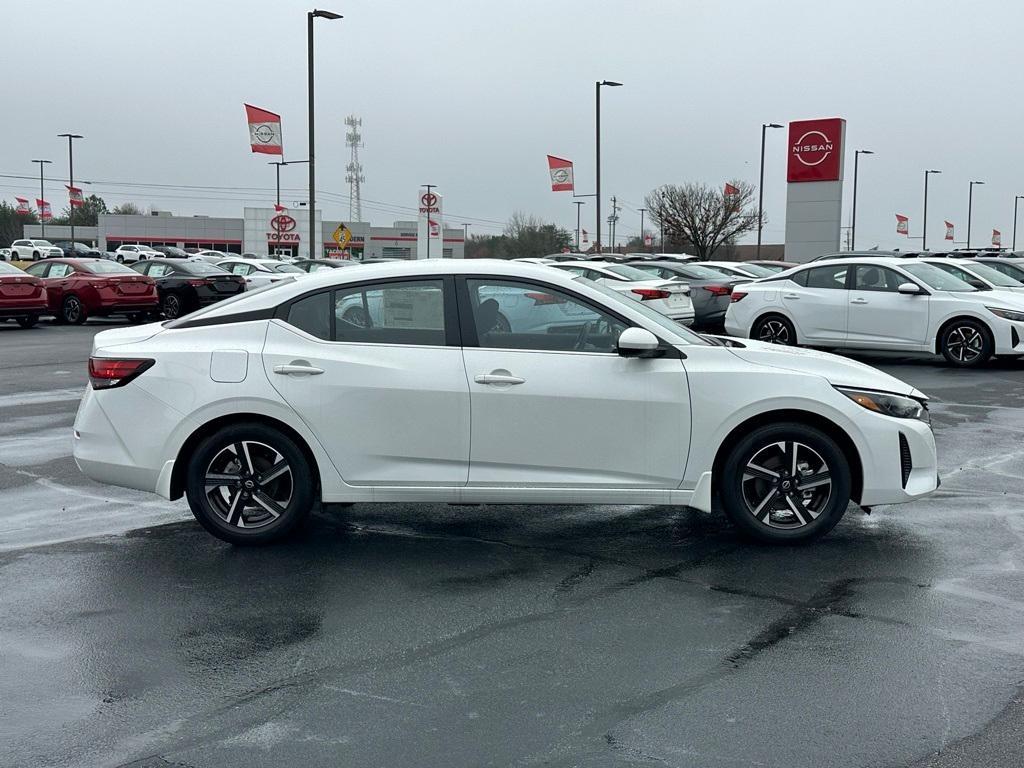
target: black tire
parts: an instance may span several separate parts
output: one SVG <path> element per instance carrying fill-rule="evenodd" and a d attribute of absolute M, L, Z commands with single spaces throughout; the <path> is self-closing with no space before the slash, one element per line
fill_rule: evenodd
<path fill-rule="evenodd" d="M 511 333 L 511 325 L 506 316 L 499 312 L 495 319 L 494 327 L 489 331 L 495 333 Z"/>
<path fill-rule="evenodd" d="M 119 254 L 117 254 L 115 258 L 117 263 L 124 263 L 124 259 L 123 255 Z"/>
<path fill-rule="evenodd" d="M 63 299 L 60 318 L 64 323 L 78 325 L 85 323 L 87 316 L 86 308 L 79 298 L 72 294 Z"/>
<path fill-rule="evenodd" d="M 845 513 L 849 504 L 852 484 L 849 463 L 843 452 L 833 439 L 818 429 L 797 423 L 783 424 L 764 425 L 746 435 L 731 449 L 721 465 L 718 480 L 719 496 L 726 515 L 744 536 L 766 543 L 791 544 L 812 541 L 832 530 Z M 793 454 L 795 452 L 797 470 L 794 483 Z M 801 488 L 804 482 L 815 484 Z"/>
<path fill-rule="evenodd" d="M 225 427 L 201 441 L 188 461 L 186 472 L 186 494 L 191 510 L 198 521 L 209 533 L 227 542 L 244 545 L 260 545 L 280 541 L 295 531 L 308 516 L 313 503 L 315 480 L 306 456 L 291 438 L 274 428 L 259 423 L 243 423 Z M 263 482 L 260 478 L 274 466 L 279 467 L 282 462 L 289 468 Z M 207 477 L 223 483 L 208 487 Z M 239 459 L 248 453 L 249 460 Z"/>
<path fill-rule="evenodd" d="M 42 258 L 41 257 L 40 253 L 36 251 L 37 252 L 33 252 L 32 257 L 32 261 L 38 261 Z"/>
<path fill-rule="evenodd" d="M 994 342 L 991 332 L 983 322 L 970 318 L 961 318 L 953 321 L 944 326 L 939 336 L 939 350 L 949 365 L 961 368 L 969 368 L 982 365 L 992 357 L 994 350 Z"/>
<path fill-rule="evenodd" d="M 780 315 L 771 314 L 763 316 L 754 323 L 750 332 L 750 338 L 771 343 L 789 346 L 794 346 L 798 343 L 795 328 L 788 319 Z"/>
<path fill-rule="evenodd" d="M 17 321 L 20 327 L 24 329 L 28 329 L 34 327 L 38 323 L 39 317 L 38 315 L 32 315 L 34 316 L 22 317 L 17 318 Z"/>
<path fill-rule="evenodd" d="M 182 314 L 183 304 L 181 297 L 174 293 L 167 293 L 161 302 L 161 311 L 166 319 L 171 320 L 178 318 Z"/>

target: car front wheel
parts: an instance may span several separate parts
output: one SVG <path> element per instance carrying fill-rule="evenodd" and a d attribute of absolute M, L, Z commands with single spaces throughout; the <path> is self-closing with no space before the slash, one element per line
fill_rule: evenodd
<path fill-rule="evenodd" d="M 994 345 L 991 334 L 984 324 L 976 320 L 965 318 L 951 323 L 944 328 L 940 336 L 939 349 L 946 361 L 953 366 L 965 368 L 977 366 L 986 362 L 993 355 Z"/>
<path fill-rule="evenodd" d="M 62 304 L 61 313 L 61 318 L 65 323 L 79 325 L 84 323 L 87 318 L 87 313 L 85 308 L 78 296 L 70 295 L 65 298 Z"/>
<path fill-rule="evenodd" d="M 729 452 L 722 465 L 718 480 L 721 503 L 728 518 L 746 536 L 767 543 L 798 543 L 814 540 L 831 530 L 843 516 L 850 501 L 852 482 L 848 460 L 834 440 L 822 431 L 804 424 L 773 424 L 757 428 L 742 438 Z"/>
<path fill-rule="evenodd" d="M 789 320 L 779 315 L 769 315 L 759 319 L 751 329 L 750 338 L 775 344 L 794 346 L 797 342 L 795 328 Z"/>
<path fill-rule="evenodd" d="M 165 318 L 172 320 L 178 318 L 182 312 L 182 304 L 181 299 L 177 294 L 170 293 L 166 295 L 161 303 L 161 310 Z"/>
<path fill-rule="evenodd" d="M 274 428 L 259 423 L 248 423 L 225 427 L 202 441 L 187 462 L 186 493 L 191 510 L 201 525 L 214 536 L 234 544 L 265 544 L 280 540 L 294 531 L 309 514 L 313 501 L 314 478 L 306 456 L 291 438 Z"/>

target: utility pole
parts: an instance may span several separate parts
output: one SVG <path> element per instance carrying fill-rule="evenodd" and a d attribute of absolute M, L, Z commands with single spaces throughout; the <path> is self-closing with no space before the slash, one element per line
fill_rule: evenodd
<path fill-rule="evenodd" d="M 612 205 L 612 213 L 609 219 L 611 224 L 610 235 L 610 246 L 613 253 L 616 251 L 616 246 L 615 235 L 619 208 L 617 204 L 617 199 L 614 195 L 611 199 Z"/>
<path fill-rule="evenodd" d="M 576 238 L 576 253 L 580 252 L 581 246 L 581 206 L 585 203 L 582 201 L 574 201 L 574 204 L 577 208 Z"/>

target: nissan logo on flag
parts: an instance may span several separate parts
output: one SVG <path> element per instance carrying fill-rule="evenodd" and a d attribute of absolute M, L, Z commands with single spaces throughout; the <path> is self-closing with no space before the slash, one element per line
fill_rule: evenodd
<path fill-rule="evenodd" d="M 290 232 L 296 228 L 296 223 L 295 219 L 288 215 L 282 214 L 272 218 L 270 224 L 272 229 L 277 232 L 280 233 Z"/>
<path fill-rule="evenodd" d="M 551 188 L 553 192 L 566 191 L 574 191 L 573 165 L 572 161 L 554 156 L 548 155 L 547 158 L 551 183 Z"/>

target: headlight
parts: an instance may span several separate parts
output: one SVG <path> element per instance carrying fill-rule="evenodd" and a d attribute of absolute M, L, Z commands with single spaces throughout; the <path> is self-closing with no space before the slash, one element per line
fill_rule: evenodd
<path fill-rule="evenodd" d="M 986 309 L 997 316 L 1010 321 L 1020 322 L 1024 322 L 1024 312 L 1014 311 L 996 307 L 992 307 L 986 306 Z"/>
<path fill-rule="evenodd" d="M 911 398 L 890 393 L 886 393 L 837 387 L 838 391 L 866 409 L 896 418 L 915 419 L 930 423 L 930 416 L 925 403 Z"/>

